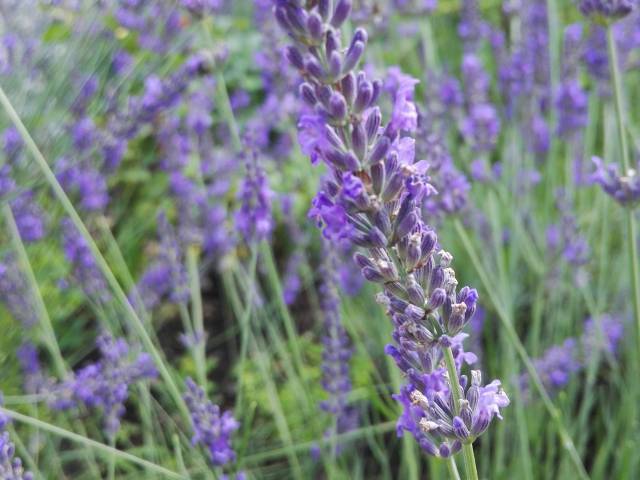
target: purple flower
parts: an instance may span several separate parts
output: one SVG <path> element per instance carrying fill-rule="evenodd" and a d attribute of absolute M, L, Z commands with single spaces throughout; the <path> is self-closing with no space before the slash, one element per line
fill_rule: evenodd
<path fill-rule="evenodd" d="M 9 433 L 6 428 L 11 419 L 6 415 L 0 412 L 0 478 L 8 480 L 33 480 L 34 477 L 32 473 L 25 471 L 20 458 L 15 456 L 15 446 L 11 440 Z M 3 405 L 2 393 L 0 391 L 0 406 Z"/>
<path fill-rule="evenodd" d="M 495 380 L 483 387 L 480 371 L 473 369 L 471 385 L 469 385 L 466 377 L 462 376 L 461 387 L 464 397 L 459 414 L 454 413 L 452 409 L 451 389 L 429 388 L 420 389 L 410 384 L 406 385 L 395 398 L 403 407 L 403 414 L 399 419 L 397 429 L 400 436 L 406 431 L 411 433 L 424 451 L 432 455 L 446 458 L 460 450 L 462 442 L 471 442 L 485 431 L 495 417 L 502 419 L 500 409 L 505 408 L 510 402 L 508 397 L 502 389 L 500 381 Z"/>
<path fill-rule="evenodd" d="M 588 98 L 586 93 L 582 88 L 577 80 L 568 79 L 559 86 L 558 92 L 556 98 L 556 107 L 558 110 L 558 134 L 562 136 L 567 136 L 577 131 L 581 131 L 587 124 L 588 102 Z"/>
<path fill-rule="evenodd" d="M 462 441 L 473 441 L 508 402 L 497 381 L 483 388 L 476 373 L 469 389 L 465 376 L 462 381 L 472 399 L 457 414 L 464 415 L 459 431 L 454 433 L 451 415 L 437 436 L 438 442 L 431 441 L 432 424 L 422 425 L 431 413 L 427 404 L 419 404 L 422 413 L 411 408 L 411 393 L 435 384 L 444 393 L 432 395 L 448 403 L 448 378 L 437 371 L 445 348 L 455 350 L 460 363 L 475 361 L 475 355 L 463 351 L 459 334 L 476 310 L 477 292 L 467 286 L 458 291 L 454 270 L 450 266 L 453 256 L 438 247 L 436 233 L 424 223 L 420 207 L 424 199 L 436 193 L 427 174 L 428 162 L 415 160 L 415 142 L 400 125 L 411 116 L 393 115 L 390 124 L 383 125 L 381 111 L 377 103 L 383 84 L 367 79 L 367 72 L 353 72 L 363 55 L 368 36 L 362 28 L 355 30 L 346 49 L 342 48 L 337 30 L 349 16 L 351 5 L 350 1 L 309 3 L 304 7 L 295 0 L 277 0 L 274 14 L 279 24 L 289 35 L 293 43 L 287 50 L 288 59 L 304 79 L 299 89 L 300 97 L 316 113 L 310 122 L 307 118 L 304 142 L 308 154 L 325 162 L 331 171 L 314 200 L 309 215 L 317 221 L 327 242 L 334 248 L 346 244 L 358 247 L 354 259 L 366 280 L 379 285 L 382 290 L 377 297 L 393 323 L 395 345 L 386 349 L 411 383 L 402 399 L 409 407 L 409 416 L 400 418 L 400 424 L 412 430 L 423 449 L 433 455 L 448 457 L 462 447 Z M 488 115 L 480 109 L 475 116 L 474 130 L 495 142 L 497 114 Z M 403 114 L 411 99 L 407 88 L 400 98 Z M 394 75 L 395 82 L 414 87 L 414 81 Z M 486 105 L 483 100 L 473 106 Z"/>
<path fill-rule="evenodd" d="M 391 128 L 412 132 L 417 129 L 417 120 L 418 118 L 416 106 L 413 99 L 415 87 L 420 81 L 402 73 L 399 67 L 395 66 L 388 69 L 387 76 L 384 87 L 393 98 L 393 110 L 390 122 Z"/>
<path fill-rule="evenodd" d="M 566 386 L 573 377 L 587 366 L 594 355 L 606 353 L 611 355 L 615 355 L 624 333 L 624 326 L 619 318 L 608 315 L 604 315 L 596 319 L 590 318 L 585 322 L 584 332 L 580 338 L 568 338 L 562 344 L 553 346 L 546 350 L 542 356 L 532 361 L 546 389 L 550 392 L 555 392 Z M 529 394 L 529 374 L 523 373 L 520 377 L 520 386 L 526 398 Z"/>
<path fill-rule="evenodd" d="M 124 404 L 128 398 L 130 386 L 137 382 L 157 378 L 157 372 L 150 356 L 143 352 L 132 358 L 129 345 L 122 339 L 117 339 L 107 334 L 102 334 L 96 341 L 101 357 L 97 362 L 89 364 L 79 369 L 72 377 L 53 387 L 49 403 L 53 408 L 68 409 L 81 404 L 91 409 L 100 409 L 102 413 L 104 430 L 109 438 L 114 438 L 119 430 L 122 416 L 126 413 Z"/>
<path fill-rule="evenodd" d="M 238 196 L 241 205 L 235 216 L 235 225 L 247 243 L 258 242 L 269 239 L 274 227 L 271 205 L 273 194 L 269 186 L 266 174 L 258 162 L 257 153 L 253 152 L 250 159 L 246 161 L 247 172 L 241 184 Z"/>
<path fill-rule="evenodd" d="M 619 19 L 631 13 L 637 6 L 637 1 L 633 0 L 579 0 L 579 9 L 582 14 L 588 17 L 592 17 L 596 18 L 603 17 L 607 19 Z"/>
<path fill-rule="evenodd" d="M 591 181 L 600 185 L 602 189 L 622 206 L 630 208 L 634 208 L 640 200 L 640 177 L 637 170 L 631 168 L 625 175 L 619 174 L 619 169 L 617 164 L 604 165 L 603 161 L 597 157 L 591 157 L 596 168 L 595 172 L 591 175 Z"/>
<path fill-rule="evenodd" d="M 0 262 L 0 300 L 15 319 L 21 322 L 24 328 L 32 328 L 38 321 L 38 316 L 32 298 L 32 293 L 28 282 L 21 270 L 17 261 L 13 254 L 6 254 Z"/>
<path fill-rule="evenodd" d="M 192 441 L 193 445 L 200 445 L 207 449 L 212 463 L 218 466 L 226 465 L 235 461 L 236 456 L 231 444 L 232 433 L 239 428 L 239 424 L 234 418 L 231 411 L 221 412 L 220 408 L 207 399 L 204 390 L 195 383 L 190 377 L 185 381 L 186 389 L 184 397 L 190 412 L 193 434 Z"/>
<path fill-rule="evenodd" d="M 85 240 L 69 218 L 62 219 L 62 227 L 63 247 L 66 260 L 71 264 L 71 275 L 74 281 L 83 291 L 89 298 L 95 301 L 107 302 L 111 299 L 110 291 L 101 270 L 97 264 L 92 252 Z"/>
<path fill-rule="evenodd" d="M 160 242 L 156 256 L 144 272 L 137 284 L 137 290 L 146 309 L 151 310 L 156 307 L 167 297 L 171 302 L 179 304 L 188 301 L 189 289 L 183 248 L 165 214 L 158 215 L 157 224 L 158 235 Z"/>
<path fill-rule="evenodd" d="M 44 213 L 35 201 L 33 193 L 29 191 L 24 191 L 13 199 L 10 204 L 21 239 L 24 243 L 33 243 L 43 238 L 45 234 L 45 224 Z"/>
<path fill-rule="evenodd" d="M 45 376 L 41 368 L 38 352 L 37 348 L 31 343 L 27 341 L 22 344 L 17 350 L 16 354 L 24 377 L 23 382 L 23 386 L 26 393 L 31 394 L 36 394 L 42 392 L 50 392 L 53 382 Z"/>
<path fill-rule="evenodd" d="M 22 149 L 23 145 L 22 137 L 15 127 L 9 127 L 4 130 L 2 137 L 2 148 L 5 155 L 12 161 L 19 155 Z"/>

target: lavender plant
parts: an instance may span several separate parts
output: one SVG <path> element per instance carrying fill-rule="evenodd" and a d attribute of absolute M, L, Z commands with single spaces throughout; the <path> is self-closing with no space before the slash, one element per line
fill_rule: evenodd
<path fill-rule="evenodd" d="M 427 454 L 448 457 L 463 447 L 468 478 L 478 478 L 471 443 L 509 402 L 498 381 L 482 388 L 480 375 L 476 373 L 470 387 L 465 376 L 461 377 L 451 350 L 452 340 L 470 319 L 476 309 L 477 291 L 466 287 L 458 291 L 450 253 L 436 250 L 437 236 L 421 219 L 419 207 L 422 199 L 432 193 L 424 162 L 414 162 L 414 140 L 401 132 L 417 129 L 417 113 L 411 97 L 413 83 L 402 78 L 394 90 L 393 111 L 388 125 L 383 127 L 381 110 L 377 105 L 382 89 L 381 81 L 368 81 L 366 73 L 354 72 L 365 48 L 367 37 L 365 30 L 356 28 L 346 52 L 342 54 L 339 28 L 348 17 L 351 7 L 350 1 L 320 2 L 316 5 L 305 5 L 292 1 L 276 1 L 275 17 L 294 42 L 288 49 L 288 59 L 304 78 L 299 94 L 310 108 L 299 125 L 303 150 L 316 162 L 320 159 L 329 166 L 334 176 L 315 197 L 310 213 L 322 228 L 325 238 L 334 243 L 352 242 L 364 249 L 355 259 L 366 279 L 384 287 L 379 299 L 385 306 L 396 328 L 396 339 L 400 348 L 390 350 L 402 370 L 411 375 L 406 390 L 412 399 L 405 407 L 419 407 L 425 420 L 411 430 Z M 448 367 L 445 384 L 435 389 L 424 380 L 444 363 Z M 433 361 L 430 351 L 433 347 L 442 357 Z"/>

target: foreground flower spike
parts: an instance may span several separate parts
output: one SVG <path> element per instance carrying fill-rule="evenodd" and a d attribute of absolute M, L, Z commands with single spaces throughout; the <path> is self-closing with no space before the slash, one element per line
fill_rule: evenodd
<path fill-rule="evenodd" d="M 622 206 L 629 208 L 635 208 L 640 200 L 640 177 L 636 169 L 629 169 L 625 174 L 621 174 L 617 164 L 613 164 L 605 165 L 600 157 L 591 157 L 596 168 L 595 172 L 591 175 L 591 180 L 595 183 L 599 184 L 604 191 Z"/>
<path fill-rule="evenodd" d="M 477 478 L 472 442 L 509 401 L 497 380 L 482 388 L 477 372 L 470 387 L 465 376 L 459 381 L 463 357 L 454 358 L 453 347 L 462 340 L 456 337 L 475 312 L 478 296 L 476 290 L 468 287 L 457 290 L 458 283 L 451 267 L 452 256 L 438 247 L 436 232 L 423 222 L 420 206 L 424 199 L 436 192 L 429 182 L 426 161 L 415 162 L 415 140 L 402 134 L 417 129 L 416 106 L 412 104 L 413 80 L 393 71 L 388 87 L 394 99 L 393 117 L 385 127 L 382 123 L 382 114 L 377 102 L 383 87 L 380 81 L 370 81 L 365 72 L 355 70 L 364 52 L 368 34 L 362 29 L 356 29 L 346 50 L 342 49 L 339 28 L 349 15 L 352 3 L 345 0 L 312 2 L 303 7 L 301 1 L 277 0 L 274 11 L 277 21 L 295 42 L 288 50 L 288 59 L 304 79 L 298 92 L 310 109 L 300 117 L 299 127 L 301 148 L 315 162 L 321 160 L 329 166 L 332 174 L 315 198 L 309 214 L 323 230 L 324 238 L 335 247 L 351 243 L 364 250 L 355 254 L 355 260 L 365 278 L 383 288 L 377 299 L 385 306 L 395 325 L 394 339 L 399 346 L 386 349 L 411 382 L 398 399 L 416 398 L 423 413 L 413 412 L 427 421 L 436 422 L 430 401 L 439 398 L 450 405 L 437 427 L 428 422 L 420 431 L 436 432 L 444 439 L 437 448 L 423 447 L 430 454 L 447 457 L 462 448 L 468 477 Z M 443 368 L 443 361 L 447 368 L 440 373 L 443 385 L 434 390 L 429 382 L 434 370 Z"/>
<path fill-rule="evenodd" d="M 239 427 L 239 423 L 235 420 L 231 411 L 221 412 L 220 408 L 207 399 L 204 390 L 195 383 L 190 377 L 185 380 L 186 390 L 184 397 L 191 414 L 193 434 L 192 441 L 194 445 L 198 444 L 207 449 L 212 463 L 217 466 L 223 466 L 235 461 L 236 455 L 231 444 L 231 436 Z"/>
<path fill-rule="evenodd" d="M 25 471 L 20 458 L 14 456 L 15 452 L 15 447 L 9 436 L 9 432 L 5 431 L 7 426 L 11 419 L 2 413 L 0 413 L 0 478 L 4 480 L 33 480 L 34 477 L 32 473 Z M 2 395 L 0 392 L 0 406 L 2 406 Z"/>

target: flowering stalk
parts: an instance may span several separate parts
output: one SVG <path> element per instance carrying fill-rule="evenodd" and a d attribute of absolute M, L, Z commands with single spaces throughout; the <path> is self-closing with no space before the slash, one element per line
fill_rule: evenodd
<path fill-rule="evenodd" d="M 367 32 L 356 28 L 346 52 L 342 49 L 339 28 L 348 19 L 351 9 L 350 0 L 312 2 L 306 6 L 295 0 L 277 0 L 275 11 L 276 20 L 294 41 L 287 53 L 289 61 L 304 78 L 299 94 L 308 106 L 299 123 L 301 147 L 314 161 L 322 160 L 333 173 L 314 200 L 310 215 L 318 220 L 326 239 L 336 247 L 347 242 L 361 247 L 354 259 L 366 279 L 383 287 L 377 298 L 394 324 L 393 343 L 385 348 L 409 381 L 395 398 L 404 406 L 404 412 L 398 421 L 398 435 L 409 431 L 427 454 L 448 459 L 463 448 L 468 479 L 478 478 L 471 444 L 509 402 L 498 380 L 482 387 L 480 372 L 473 372 L 472 381 L 459 374 L 463 362 L 472 363 L 476 357 L 463 351 L 461 330 L 475 312 L 478 292 L 466 286 L 458 291 L 455 273 L 451 267 L 452 255 L 439 249 L 435 232 L 423 222 L 420 206 L 435 191 L 426 175 L 427 162 L 415 162 L 415 141 L 402 133 L 417 129 L 417 111 L 413 101 L 414 80 L 393 68 L 389 87 L 394 103 L 390 122 L 384 127 L 378 99 L 382 92 L 382 82 L 368 80 L 365 72 L 355 70 L 367 44 Z M 448 376 L 443 364 L 450 366 Z"/>
<path fill-rule="evenodd" d="M 194 352 L 198 382 L 206 392 L 206 340 L 203 319 L 203 311 L 198 264 L 198 259 L 199 253 L 197 245 L 190 245 L 187 249 L 187 258 L 191 299 L 193 327 L 193 332 L 195 344 L 192 347 Z"/>
<path fill-rule="evenodd" d="M 619 146 L 624 174 L 628 172 L 631 167 L 629 159 L 629 153 L 625 129 L 624 114 L 624 107 L 623 90 L 619 68 L 617 54 L 617 49 L 612 27 L 610 24 L 607 28 L 607 37 L 610 60 L 609 61 L 614 92 Z M 629 207 L 625 209 L 627 237 L 627 245 L 629 252 L 631 283 L 632 289 L 634 314 L 636 322 L 637 333 L 637 348 L 640 352 L 640 278 L 638 249 L 636 241 L 636 230 L 637 230 L 634 210 Z"/>

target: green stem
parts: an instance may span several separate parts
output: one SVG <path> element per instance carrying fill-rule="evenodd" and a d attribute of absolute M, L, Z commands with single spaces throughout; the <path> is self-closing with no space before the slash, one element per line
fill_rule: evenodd
<path fill-rule="evenodd" d="M 506 335 L 524 364 L 535 389 L 541 397 L 544 405 L 551 417 L 561 441 L 562 446 L 566 449 L 574 465 L 579 478 L 588 480 L 589 478 L 574 443 L 562 421 L 561 413 L 554 405 L 539 376 L 537 371 L 518 336 L 509 315 L 500 302 L 495 293 L 488 275 L 481 262 L 465 229 L 460 220 L 456 218 L 454 224 L 456 232 L 462 241 L 471 261 L 496 312 Z"/>
<path fill-rule="evenodd" d="M 458 472 L 458 466 L 456 465 L 456 461 L 453 455 L 448 458 L 444 461 L 447 465 L 447 469 L 452 480 L 460 480 L 460 475 Z"/>
<path fill-rule="evenodd" d="M 198 265 L 198 260 L 199 252 L 198 247 L 194 245 L 190 245 L 187 250 L 187 257 L 192 311 L 191 316 L 193 320 L 195 345 L 193 346 L 196 363 L 196 370 L 199 382 L 203 389 L 207 392 L 206 363 L 206 341 L 205 337 L 202 298 Z"/>
<path fill-rule="evenodd" d="M 609 60 L 614 92 L 619 146 L 621 155 L 623 172 L 626 175 L 630 168 L 629 152 L 625 130 L 624 95 L 621 76 L 618 64 L 617 50 L 612 28 L 610 25 L 607 29 L 607 35 L 609 54 Z M 631 208 L 626 208 L 626 215 L 627 245 L 628 248 L 630 261 L 630 273 L 632 280 L 634 316 L 636 320 L 637 347 L 640 352 L 640 275 L 638 263 L 638 250 L 636 242 L 636 225 L 634 213 Z"/>
<path fill-rule="evenodd" d="M 292 350 L 294 363 L 301 378 L 304 378 L 304 373 L 302 357 L 294 322 L 284 301 L 282 287 L 270 246 L 266 242 L 262 242 L 260 247 L 263 260 L 264 260 L 270 285 L 272 288 L 280 314 L 284 322 L 285 331 Z"/>
<path fill-rule="evenodd" d="M 460 480 L 460 476 L 456 465 L 454 456 L 451 456 L 447 458 L 445 462 L 451 479 L 454 480 Z"/>
<path fill-rule="evenodd" d="M 185 480 L 189 478 L 129 453 L 112 447 L 48 423 L 20 413 L 1 407 L 0 412 L 19 422 L 24 423 L 85 446 L 92 448 L 108 457 L 112 455 L 119 459 L 133 463 L 146 469 L 146 470 L 160 474 L 168 478 L 181 479 Z"/>
<path fill-rule="evenodd" d="M 122 305 L 133 328 L 139 337 L 144 347 L 153 358 L 160 375 L 166 384 L 173 399 L 188 425 L 190 421 L 189 411 L 174 380 L 159 351 L 154 344 L 143 323 L 130 303 L 126 295 L 75 208 L 54 174 L 43 155 L 25 126 L 2 88 L 0 86 L 0 103 L 19 132 L 25 144 L 30 151 L 54 194 L 87 244 L 99 267 L 113 291 L 117 299 Z"/>
<path fill-rule="evenodd" d="M 32 268 L 11 209 L 7 202 L 3 207 L 3 212 L 8 229 L 11 235 L 11 240 L 15 251 L 18 257 L 20 268 L 28 281 L 39 320 L 44 331 L 44 338 L 47 348 L 53 359 L 55 368 L 57 373 L 60 378 L 65 378 L 67 372 L 67 368 L 58 344 L 53 326 Z"/>
<path fill-rule="evenodd" d="M 444 354 L 444 358 L 449 378 L 449 383 L 452 389 L 452 395 L 454 407 L 454 412 L 456 416 L 460 416 L 460 402 L 463 396 L 459 381 L 454 357 L 450 346 L 442 349 Z M 474 480 L 478 480 L 478 476 L 473 449 L 472 443 L 465 442 L 462 447 L 462 451 L 467 479 Z"/>

